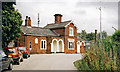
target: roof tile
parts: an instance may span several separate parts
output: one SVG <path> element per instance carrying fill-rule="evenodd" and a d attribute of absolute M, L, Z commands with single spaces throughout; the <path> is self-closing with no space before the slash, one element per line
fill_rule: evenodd
<path fill-rule="evenodd" d="M 53 32 L 49 29 L 42 28 L 38 27 L 31 27 L 23 26 L 22 24 L 21 29 L 22 30 L 24 34 L 29 35 L 42 36 L 59 36 Z"/>

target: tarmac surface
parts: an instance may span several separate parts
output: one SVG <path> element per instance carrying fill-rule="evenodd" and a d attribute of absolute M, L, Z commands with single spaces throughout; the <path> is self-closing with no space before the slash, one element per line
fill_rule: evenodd
<path fill-rule="evenodd" d="M 67 54 L 57 53 L 59 54 L 55 53 L 57 54 L 32 54 L 30 57 L 30 58 L 22 60 L 24 61 L 19 64 L 21 65 L 13 65 L 13 70 L 77 70 L 74 66 L 73 62 L 77 60 L 82 59 L 82 55 L 80 54 Z"/>

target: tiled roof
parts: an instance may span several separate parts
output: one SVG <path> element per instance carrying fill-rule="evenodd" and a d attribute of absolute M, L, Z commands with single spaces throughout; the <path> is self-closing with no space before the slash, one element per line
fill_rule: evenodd
<path fill-rule="evenodd" d="M 47 29 L 39 27 L 33 27 L 23 26 L 22 24 L 21 28 L 22 32 L 26 35 L 30 35 L 39 36 L 58 36 L 58 35 L 49 29 Z"/>
<path fill-rule="evenodd" d="M 50 29 L 59 28 L 64 28 L 67 24 L 71 22 L 71 20 L 69 21 L 62 22 L 58 24 L 53 23 L 51 24 L 47 24 L 44 28 Z"/>

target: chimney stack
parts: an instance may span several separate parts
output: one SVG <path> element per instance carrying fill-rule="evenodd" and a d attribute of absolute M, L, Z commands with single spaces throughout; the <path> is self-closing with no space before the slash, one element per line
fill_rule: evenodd
<path fill-rule="evenodd" d="M 95 44 L 97 41 L 97 30 L 95 30 Z"/>
<path fill-rule="evenodd" d="M 56 14 L 54 15 L 55 17 L 55 24 L 58 24 L 62 22 L 62 15 L 60 14 Z"/>
<path fill-rule="evenodd" d="M 25 26 L 31 26 L 31 21 L 30 17 L 26 16 L 25 22 Z"/>
<path fill-rule="evenodd" d="M 31 18 L 29 16 L 28 26 L 31 26 Z"/>

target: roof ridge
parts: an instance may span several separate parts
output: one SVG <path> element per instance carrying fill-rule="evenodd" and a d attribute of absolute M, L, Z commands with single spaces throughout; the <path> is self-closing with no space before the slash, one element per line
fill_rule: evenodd
<path fill-rule="evenodd" d="M 41 27 L 33 26 L 29 26 L 32 28 L 39 28 L 43 29 L 45 27 Z M 22 25 L 20 26 L 26 27 L 28 26 Z"/>
<path fill-rule="evenodd" d="M 31 26 L 33 28 L 42 28 L 40 29 L 44 28 L 42 27 Z"/>
<path fill-rule="evenodd" d="M 61 22 L 59 23 L 64 23 L 72 21 L 73 20 L 70 20 Z M 56 23 L 49 23 L 51 24 L 46 24 L 48 25 L 52 25 Z"/>

